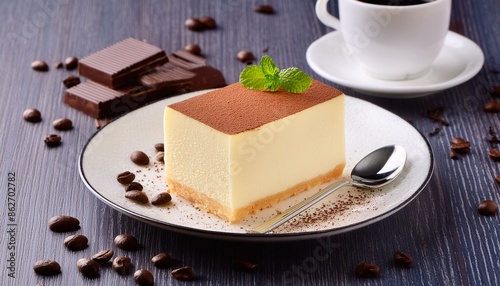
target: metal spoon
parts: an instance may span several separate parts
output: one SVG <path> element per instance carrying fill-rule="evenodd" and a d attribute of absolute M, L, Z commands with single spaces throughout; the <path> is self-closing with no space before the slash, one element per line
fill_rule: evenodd
<path fill-rule="evenodd" d="M 378 149 L 372 152 L 359 161 L 353 169 L 351 173 L 351 180 L 344 180 L 336 182 L 332 184 L 303 201 L 291 207 L 285 211 L 265 222 L 252 228 L 246 230 L 247 233 L 266 233 L 271 231 L 323 199 L 340 188 L 346 186 L 354 186 L 364 188 L 377 188 L 385 185 L 393 181 L 402 171 L 406 161 L 406 152 L 404 148 L 398 145 L 390 145 Z"/>

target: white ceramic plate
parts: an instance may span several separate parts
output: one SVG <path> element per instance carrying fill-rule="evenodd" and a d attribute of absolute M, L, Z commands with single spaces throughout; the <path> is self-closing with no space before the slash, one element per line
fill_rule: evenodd
<path fill-rule="evenodd" d="M 334 31 L 323 36 L 311 44 L 306 53 L 306 58 L 309 65 L 315 72 L 326 79 L 336 83 L 373 96 L 392 98 L 411 98 L 429 95 L 460 84 L 468 80 L 478 73 L 484 62 L 484 56 L 480 47 L 469 39 L 451 31 L 447 34 L 443 49 L 431 67 L 428 73 L 420 77 L 409 80 L 392 81 L 375 79 L 362 72 L 359 63 L 347 51 L 341 32 Z"/>
<path fill-rule="evenodd" d="M 136 180 L 144 185 L 144 191 L 150 197 L 167 189 L 164 178 L 163 165 L 154 161 L 155 152 L 154 145 L 163 141 L 163 132 L 162 119 L 165 106 L 206 92 L 202 91 L 163 100 L 139 109 L 119 118 L 105 126 L 90 139 L 82 152 L 79 164 L 81 177 L 90 191 L 106 204 L 123 213 L 144 222 L 175 231 L 194 235 L 227 239 L 259 241 L 300 239 L 316 237 L 349 231 L 373 223 L 394 213 L 415 198 L 426 185 L 430 178 L 433 170 L 433 157 L 429 144 L 419 132 L 403 119 L 383 109 L 365 101 L 347 96 L 346 101 L 346 167 L 343 175 L 347 177 L 350 171 L 358 160 L 375 149 L 390 144 L 401 144 L 408 152 L 407 164 L 402 174 L 391 184 L 382 189 L 371 191 L 344 188 L 277 229 L 271 234 L 246 234 L 245 229 L 260 223 L 317 191 L 321 186 L 286 200 L 273 207 L 249 216 L 238 224 L 229 224 L 215 216 L 193 207 L 188 201 L 174 195 L 172 202 L 162 207 L 136 204 L 124 197 L 124 188 L 116 179 L 117 174 L 127 170 L 136 174 Z M 136 166 L 129 158 L 131 152 L 141 150 L 150 156 L 151 161 L 148 167 Z"/>

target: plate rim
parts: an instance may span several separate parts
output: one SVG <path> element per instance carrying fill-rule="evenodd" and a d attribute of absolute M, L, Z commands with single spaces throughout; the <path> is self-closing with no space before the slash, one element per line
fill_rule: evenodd
<path fill-rule="evenodd" d="M 238 241 L 267 242 L 302 240 L 317 238 L 339 234 L 355 230 L 379 221 L 397 212 L 406 206 L 418 196 L 428 184 L 433 175 L 435 164 L 435 158 L 430 144 L 426 137 L 417 129 L 413 125 L 408 125 L 418 133 L 425 143 L 430 156 L 430 164 L 426 177 L 422 183 L 414 193 L 404 201 L 389 211 L 356 223 L 332 229 L 319 230 L 300 233 L 283 233 L 269 234 L 224 232 L 202 229 L 197 229 L 181 225 L 176 225 L 158 220 L 130 210 L 111 201 L 96 190 L 94 188 L 87 179 L 83 167 L 83 162 L 85 153 L 92 140 L 112 124 L 117 121 L 132 113 L 137 112 L 150 105 L 175 98 L 196 93 L 202 94 L 203 91 L 197 91 L 163 99 L 156 101 L 118 117 L 95 132 L 87 141 L 83 147 L 78 158 L 78 169 L 80 177 L 87 189 L 102 202 L 113 209 L 136 220 L 164 229 L 192 236 L 225 240 Z M 351 100 L 363 102 L 381 109 L 404 121 L 404 119 L 394 113 L 372 103 L 352 96 L 344 95 Z"/>
<path fill-rule="evenodd" d="M 331 75 L 317 65 L 315 61 L 311 60 L 313 56 L 312 50 L 317 46 L 330 37 L 342 37 L 341 32 L 337 31 L 332 31 L 322 36 L 311 43 L 308 47 L 306 53 L 306 60 L 310 68 L 317 74 L 327 80 L 363 93 L 372 96 L 384 98 L 391 98 L 406 99 L 426 96 L 461 84 L 467 81 L 476 75 L 480 71 L 484 64 L 484 53 L 477 43 L 466 37 L 452 31 L 448 31 L 445 42 L 446 47 L 446 40 L 453 39 L 458 39 L 466 46 L 474 50 L 474 56 L 481 60 L 472 65 L 467 65 L 463 71 L 458 75 L 449 80 L 428 85 L 395 86 L 391 86 L 388 80 L 386 87 L 380 86 L 376 86 L 357 83 L 357 82 L 336 76 Z"/>

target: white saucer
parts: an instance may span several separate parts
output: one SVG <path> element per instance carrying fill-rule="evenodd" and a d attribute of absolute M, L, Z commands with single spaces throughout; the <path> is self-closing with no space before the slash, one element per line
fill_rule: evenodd
<path fill-rule="evenodd" d="M 478 73 L 484 62 L 484 56 L 480 47 L 469 39 L 456 33 L 449 31 L 446 37 L 444 47 L 428 73 L 418 78 L 409 80 L 393 81 L 375 79 L 362 72 L 359 63 L 348 53 L 341 32 L 334 31 L 321 37 L 310 45 L 306 53 L 306 58 L 309 65 L 316 73 L 328 80 L 353 89 L 365 94 L 389 98 L 411 98 L 429 95 L 460 84 L 468 80 Z"/>

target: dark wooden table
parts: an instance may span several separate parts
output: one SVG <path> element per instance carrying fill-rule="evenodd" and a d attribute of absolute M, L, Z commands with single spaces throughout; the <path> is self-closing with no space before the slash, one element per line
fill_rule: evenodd
<path fill-rule="evenodd" d="M 64 88 L 60 81 L 71 72 L 53 69 L 52 64 L 69 56 L 81 57 L 128 37 L 144 39 L 170 53 L 192 42 L 200 44 L 209 63 L 222 71 L 229 83 L 236 82 L 244 65 L 236 59 L 236 53 L 243 49 L 253 51 L 259 58 L 265 51 L 283 66 L 297 66 L 317 79 L 327 82 L 312 71 L 305 61 L 305 50 L 314 40 L 331 31 L 319 22 L 314 13 L 314 1 L 268 1 L 277 11 L 274 16 L 252 13 L 253 8 L 264 1 L 221 0 L 215 1 L 116 1 L 26 0 L 22 1 L 2 1 L 0 5 L 0 72 L 1 204 L 0 285 L 134 285 L 132 275 L 121 277 L 108 268 L 103 270 L 99 279 L 89 281 L 77 272 L 76 259 L 90 256 L 101 249 L 113 248 L 112 238 L 119 233 L 133 233 L 145 246 L 133 255 L 135 268 L 148 268 L 154 273 L 157 285 L 357 285 L 500 285 L 500 214 L 490 217 L 478 215 L 477 206 L 482 200 L 491 199 L 500 202 L 500 190 L 493 177 L 500 174 L 499 165 L 488 157 L 489 126 L 500 135 L 499 115 L 482 112 L 482 104 L 495 98 L 489 91 L 500 84 L 500 6 L 496 0 L 470 1 L 453 1 L 451 28 L 476 42 L 483 49 L 486 61 L 479 74 L 468 82 L 428 97 L 401 100 L 374 98 L 331 83 L 347 94 L 367 100 L 391 111 L 408 120 L 429 139 L 436 159 L 434 175 L 427 187 L 414 201 L 397 213 L 381 221 L 354 231 L 324 238 L 291 242 L 248 243 L 192 237 L 154 227 L 123 215 L 104 204 L 85 188 L 78 174 L 77 159 L 85 143 L 96 130 L 93 119 L 63 104 L 62 97 Z M 83 230 L 90 240 L 90 247 L 82 252 L 69 252 L 61 245 L 65 235 L 48 231 L 47 220 L 57 214 L 71 215 L 80 219 Z M 192 282 L 179 282 L 171 277 L 170 270 L 155 269 L 149 261 L 151 256 L 164 250 L 195 270 L 198 278 Z M 64 145 L 51 149 L 46 147 L 41 138 L 52 132 L 51 121 L 61 116 L 73 119 L 75 128 L 63 134 Z M 183 26 L 185 18 L 208 15 L 217 19 L 218 29 L 193 33 Z M 60 262 L 63 274 L 53 277 L 37 276 L 32 269 L 33 262 L 49 257 Z M 374 279 L 364 279 L 354 276 L 354 266 L 361 261 L 370 261 L 381 265 L 381 276 Z M 449 159 L 450 139 L 459 135 L 471 142 L 471 151 L 457 160 Z M 414 265 L 407 269 L 394 266 L 392 256 L 397 249 L 413 254 Z M 37 125 L 22 120 L 23 110 L 34 106 L 42 112 L 43 121 Z M 442 126 L 426 117 L 426 110 L 443 106 L 443 116 L 450 126 Z M 36 59 L 46 60 L 52 67 L 48 73 L 34 72 L 29 65 Z M 237 258 L 258 264 L 254 271 L 245 271 L 233 266 Z M 435 137 L 427 135 L 437 127 L 443 128 Z M 338 10 L 336 0 L 329 4 L 333 14 Z M 8 192 L 8 182 L 15 183 L 15 193 Z M 9 200 L 15 202 L 15 208 L 9 209 Z"/>

